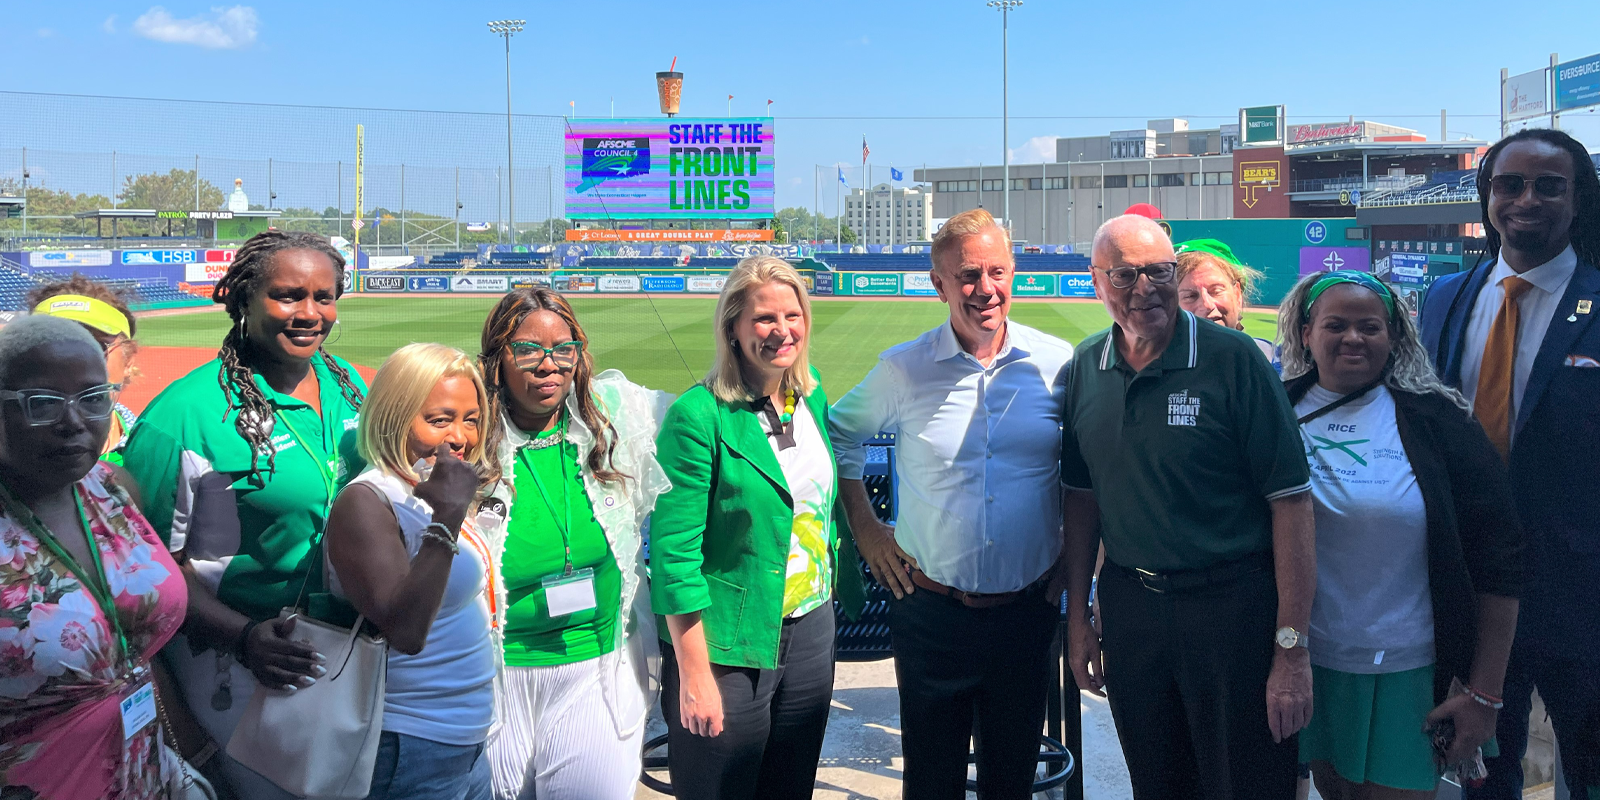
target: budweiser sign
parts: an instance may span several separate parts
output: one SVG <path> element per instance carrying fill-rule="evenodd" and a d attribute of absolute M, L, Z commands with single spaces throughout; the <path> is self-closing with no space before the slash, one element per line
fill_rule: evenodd
<path fill-rule="evenodd" d="M 1292 126 L 1291 130 L 1290 143 L 1305 143 L 1330 140 L 1356 138 L 1363 136 L 1363 123 L 1334 123 L 1333 124 Z"/>

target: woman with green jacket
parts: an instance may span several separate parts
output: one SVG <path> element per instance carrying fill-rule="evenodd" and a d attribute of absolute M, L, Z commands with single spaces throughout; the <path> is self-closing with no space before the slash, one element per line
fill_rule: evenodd
<path fill-rule="evenodd" d="M 836 510 L 837 480 L 831 446 L 826 436 L 827 402 L 807 357 L 811 312 L 801 277 L 786 261 L 761 255 L 744 260 L 729 274 L 714 316 L 717 360 L 705 378 L 670 407 L 658 439 L 658 457 L 674 488 L 658 500 L 650 526 L 653 610 L 665 615 L 670 636 L 662 652 L 662 711 L 668 725 L 671 781 L 678 796 L 707 800 L 810 798 L 828 716 L 833 682 L 834 590 L 853 614 L 864 598 L 855 552 Z"/>

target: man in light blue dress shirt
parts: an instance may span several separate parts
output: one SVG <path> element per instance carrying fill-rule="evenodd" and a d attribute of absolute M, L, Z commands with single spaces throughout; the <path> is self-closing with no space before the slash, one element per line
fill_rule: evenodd
<path fill-rule="evenodd" d="M 1014 264 L 1009 236 L 980 208 L 952 217 L 934 238 L 931 277 L 939 296 L 951 308 L 949 321 L 915 339 L 885 351 L 867 377 L 833 406 L 828 427 L 839 464 L 840 490 L 855 540 L 876 579 L 895 594 L 889 617 L 900 694 L 905 800 L 957 800 L 964 799 L 968 742 L 976 735 L 979 793 L 986 798 L 1029 798 L 1044 715 L 1049 651 L 1065 575 L 1057 569 L 1063 544 L 1059 466 L 1063 381 L 1073 348 L 1065 341 L 1007 320 Z M 898 522 L 891 528 L 875 518 L 863 481 L 864 443 L 882 430 L 897 435 Z"/>

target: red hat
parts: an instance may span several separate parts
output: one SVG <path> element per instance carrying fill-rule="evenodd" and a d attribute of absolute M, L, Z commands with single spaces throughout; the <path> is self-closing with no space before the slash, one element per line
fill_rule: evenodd
<path fill-rule="evenodd" d="M 1153 205 L 1146 203 L 1137 203 L 1127 208 L 1124 214 L 1143 216 L 1153 220 L 1158 220 L 1163 218 L 1159 209 Z"/>

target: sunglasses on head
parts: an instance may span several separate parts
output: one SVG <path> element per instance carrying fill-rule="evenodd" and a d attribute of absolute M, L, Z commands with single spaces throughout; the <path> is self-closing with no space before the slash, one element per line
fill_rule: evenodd
<path fill-rule="evenodd" d="M 1490 181 L 1493 193 L 1503 197 L 1521 197 L 1530 181 L 1522 175 L 1514 174 L 1500 174 L 1492 177 Z M 1567 192 L 1569 181 L 1565 176 L 1544 175 L 1533 179 L 1531 183 L 1536 194 L 1542 198 L 1553 199 L 1563 197 Z"/>

